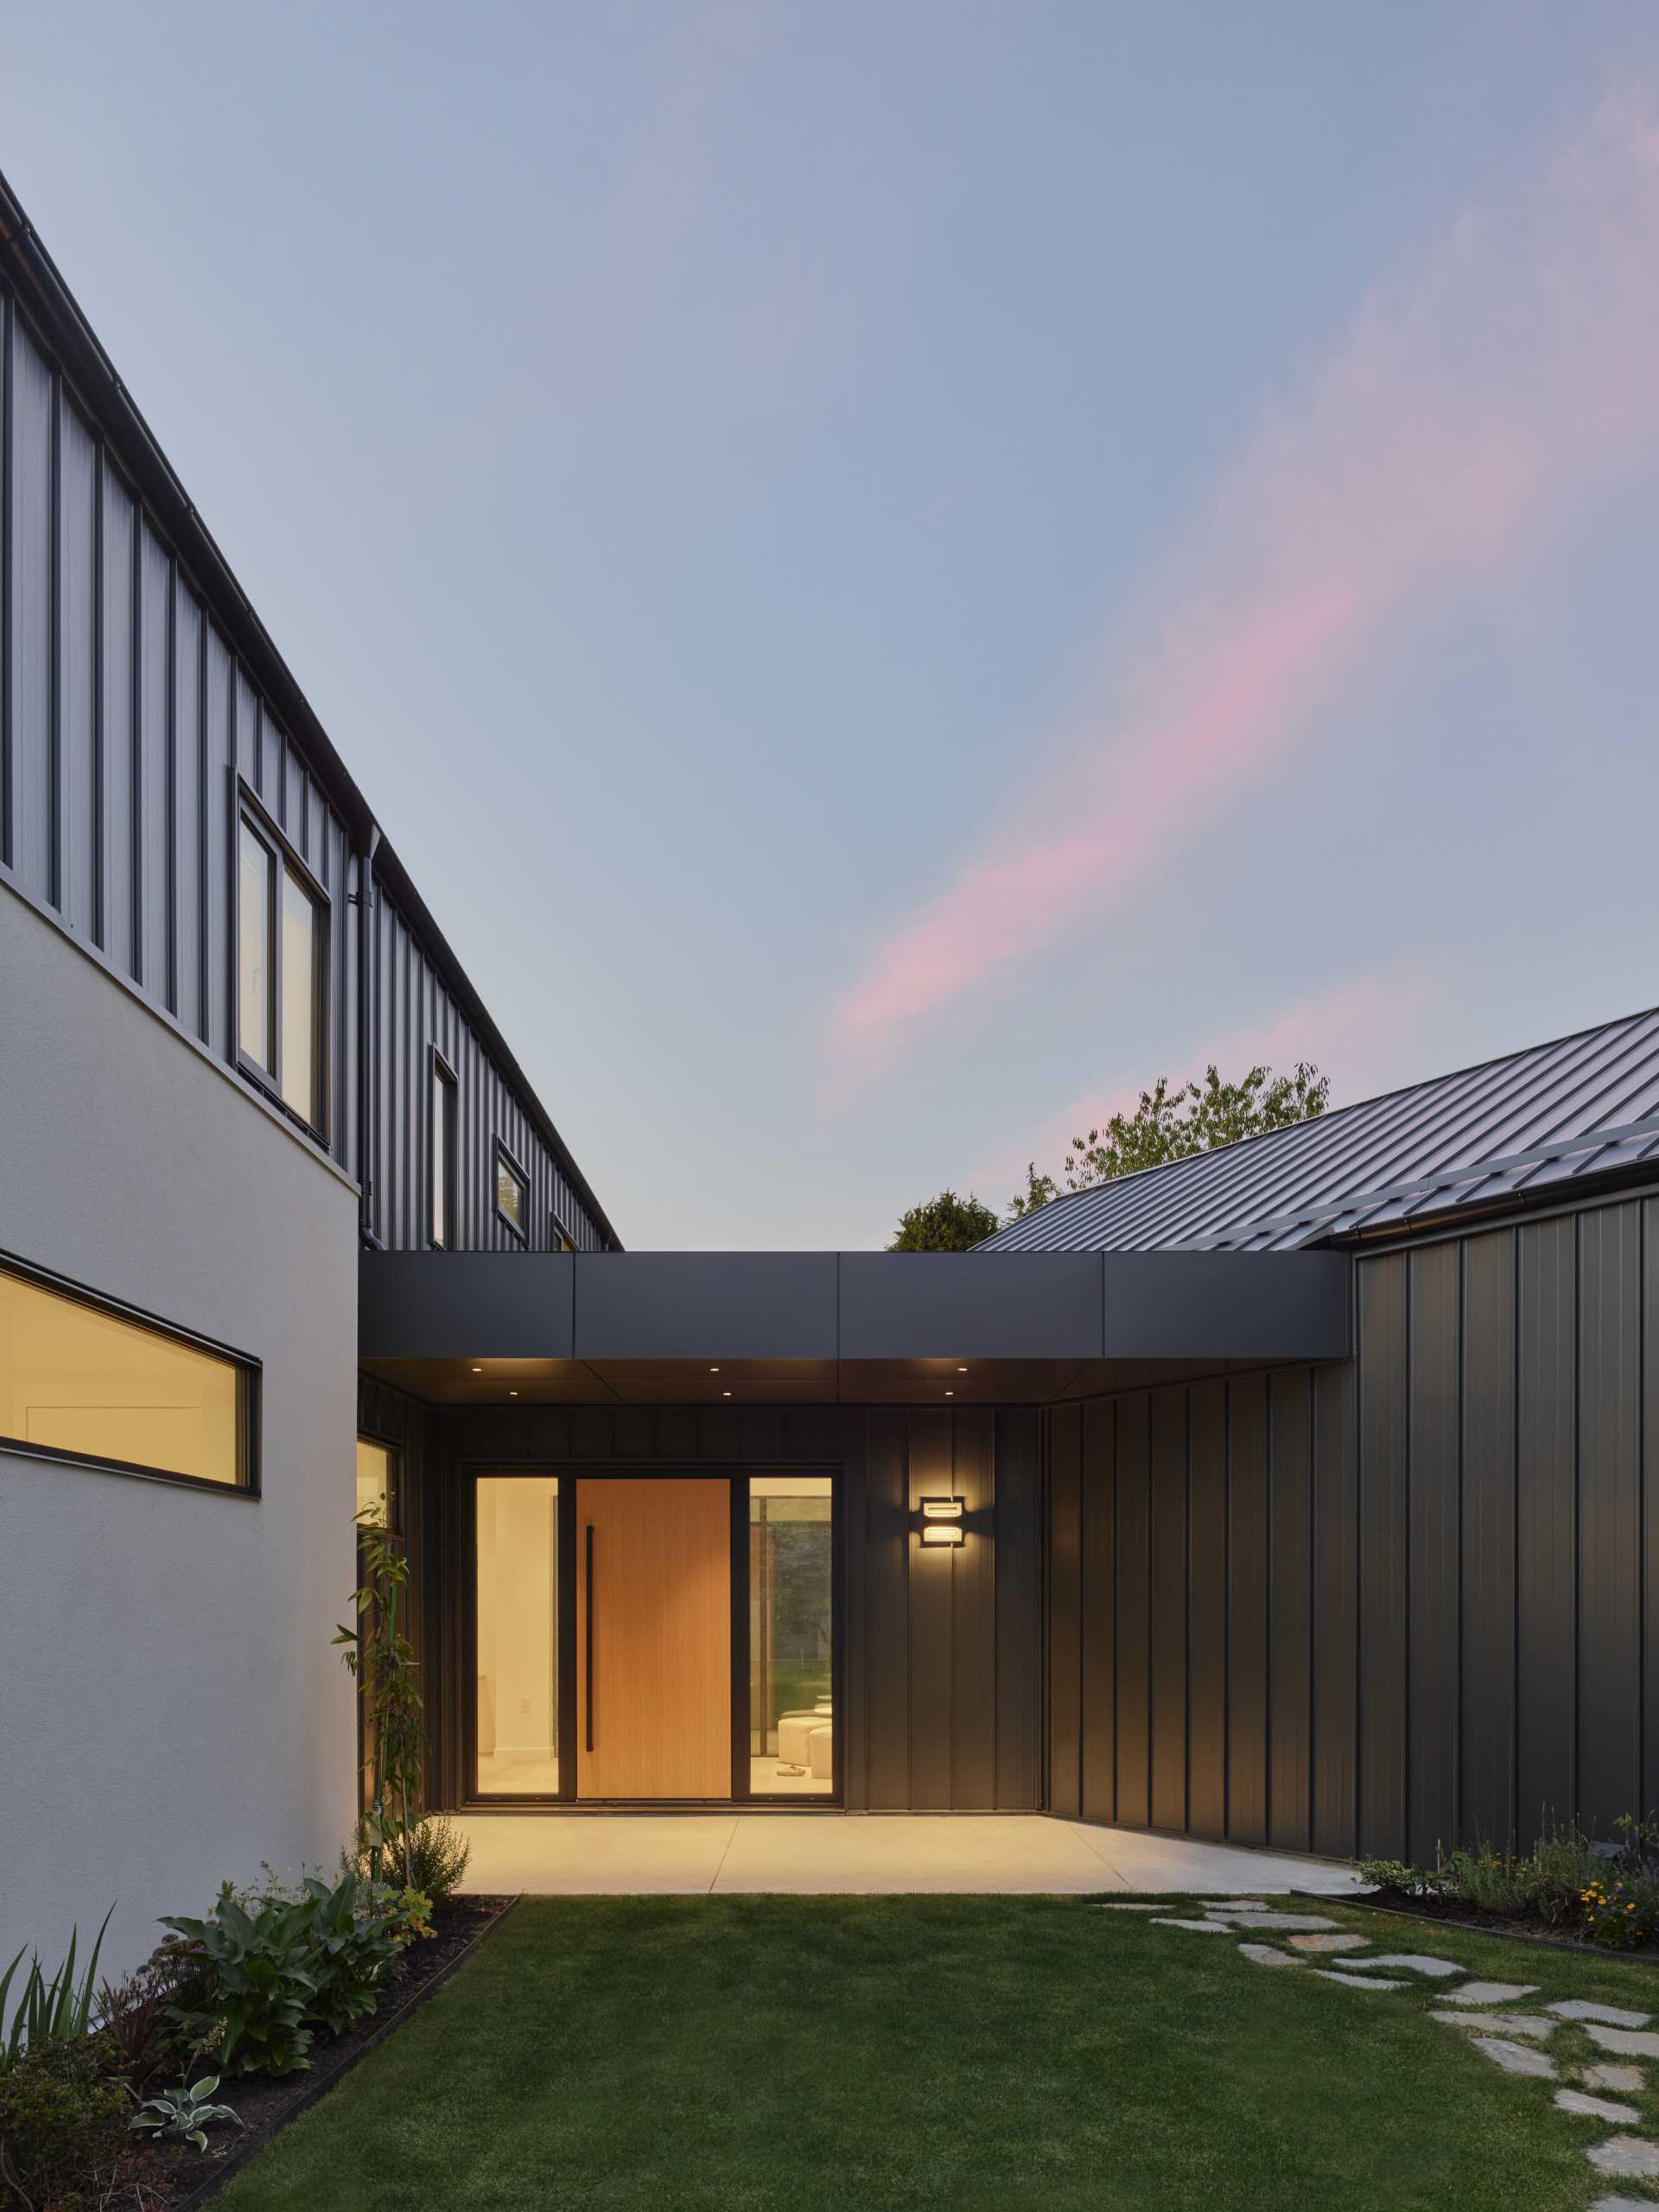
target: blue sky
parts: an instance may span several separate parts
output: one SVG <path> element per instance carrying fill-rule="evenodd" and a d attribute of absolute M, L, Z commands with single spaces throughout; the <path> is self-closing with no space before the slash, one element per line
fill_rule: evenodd
<path fill-rule="evenodd" d="M 0 24 L 0 162 L 630 1246 L 874 1245 L 905 1205 L 951 1182 L 999 1204 L 1072 1132 L 1160 1074 L 1314 1058 L 1341 1102 L 1659 1001 L 1655 923 L 1659 548 L 1659 16 L 1647 0 L 1551 5 L 941 5 L 193 6 L 10 11 Z"/>

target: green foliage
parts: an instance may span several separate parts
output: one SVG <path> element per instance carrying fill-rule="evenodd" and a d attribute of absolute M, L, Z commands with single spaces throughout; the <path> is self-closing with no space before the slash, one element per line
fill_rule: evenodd
<path fill-rule="evenodd" d="M 1659 1887 L 1649 1880 L 1593 1879 L 1580 1895 L 1584 1931 L 1595 1942 L 1609 1948 L 1633 1949 L 1651 1942 L 1659 1925 Z"/>
<path fill-rule="evenodd" d="M 219 2075 L 208 2075 L 188 2086 L 182 2086 L 170 2095 L 159 2094 L 146 2101 L 129 2125 L 132 2131 L 149 2134 L 154 2139 L 189 2141 L 203 2152 L 207 2149 L 207 2126 L 227 2120 L 239 2126 L 243 2123 L 231 2106 L 208 2102 L 220 2084 Z"/>
<path fill-rule="evenodd" d="M 1524 1914 L 1531 1908 L 1535 1878 L 1529 1861 L 1484 1842 L 1470 1850 L 1459 1849 L 1442 1857 L 1433 1878 L 1436 1893 L 1458 1897 L 1479 1910 L 1502 1915 Z"/>
<path fill-rule="evenodd" d="M 448 1814 L 426 1815 L 414 1827 L 409 1835 L 409 1859 L 413 1878 L 404 1888 L 420 1894 L 435 1907 L 448 1899 L 462 1879 L 470 1859 L 470 1844 Z M 370 1883 L 374 1834 L 368 1823 L 360 1824 L 352 1848 L 341 1853 L 341 1871 L 349 1870 L 363 1881 Z M 379 1893 L 389 1897 L 397 1893 L 383 1883 Z"/>
<path fill-rule="evenodd" d="M 1430 1872 L 1406 1862 L 1386 1859 L 1372 1858 L 1357 1860 L 1356 1867 L 1361 1880 L 1367 1885 L 1393 1891 L 1408 1896 L 1424 1896 L 1433 1893 L 1435 1878 Z"/>
<path fill-rule="evenodd" d="M 349 1872 L 333 1889 L 315 1877 L 304 1877 L 296 1897 L 276 1893 L 245 1900 L 224 1885 L 213 1914 L 205 1919 L 174 1917 L 165 1923 L 200 1948 L 211 1976 L 194 2029 L 194 2048 L 215 2050 L 223 2068 L 238 2073 L 289 2073 L 307 2066 L 316 2029 L 336 2034 L 375 2005 L 383 1970 L 399 1949 L 392 1930 L 397 1914 L 377 1899 L 359 1906 L 357 1878 Z"/>
<path fill-rule="evenodd" d="M 1212 1063 L 1201 1083 L 1189 1080 L 1173 1087 L 1161 1076 L 1151 1090 L 1142 1090 L 1133 1114 L 1115 1113 L 1103 1125 L 1072 1139 L 1059 1182 L 1028 1166 L 1027 1188 L 1011 1200 L 1010 1217 L 1018 1217 L 1061 1194 L 1095 1187 L 1117 1177 L 1216 1148 L 1319 1116 L 1327 1105 L 1330 1083 L 1312 1064 L 1299 1061 L 1292 1075 L 1274 1077 L 1266 1065 L 1253 1065 L 1238 1083 L 1224 1082 Z"/>
<path fill-rule="evenodd" d="M 402 1629 L 408 1608 L 409 1566 L 404 1541 L 386 1529 L 380 1507 L 371 1505 L 356 1516 L 362 1582 L 352 1596 L 357 1625 L 339 1624 L 334 1643 L 345 1646 L 344 1663 L 358 1682 L 363 1700 L 370 1804 L 364 1821 L 368 1838 L 371 1881 L 381 1881 L 384 1859 L 391 1858 L 405 1886 L 415 1886 L 411 1835 L 416 1824 L 427 1746 L 417 1658 Z"/>
<path fill-rule="evenodd" d="M 10 1987 L 25 1954 L 21 1949 L 0 1977 L 0 2075 L 17 2065 L 24 2049 L 38 2050 L 47 2043 L 67 2041 L 86 2037 L 92 2027 L 99 1955 L 111 1915 L 107 1911 L 81 1977 L 76 1978 L 78 1928 L 73 1929 L 66 1959 L 49 1980 L 42 1973 L 38 1953 L 33 1955 L 15 2010 L 8 2019 L 7 2009 Z"/>
<path fill-rule="evenodd" d="M 1526 1860 L 1531 1909 L 1552 1926 L 1573 1929 L 1583 1922 L 1583 1892 L 1605 1872 L 1604 1862 L 1589 1840 L 1573 1827 L 1558 1827 L 1541 1837 Z"/>
<path fill-rule="evenodd" d="M 887 1249 L 894 1252 L 955 1252 L 967 1250 L 994 1233 L 1001 1225 L 995 1213 L 971 1193 L 964 1199 L 948 1188 L 930 1201 L 911 1207 L 901 1216 L 893 1240 Z"/>
<path fill-rule="evenodd" d="M 65 2212 L 108 2203 L 126 2143 L 127 2092 L 110 2077 L 119 2055 L 101 2034 L 84 2033 L 67 2038 L 48 2038 L 29 2044 L 0 2077 L 0 2177 L 9 2201 L 44 2212 Z"/>

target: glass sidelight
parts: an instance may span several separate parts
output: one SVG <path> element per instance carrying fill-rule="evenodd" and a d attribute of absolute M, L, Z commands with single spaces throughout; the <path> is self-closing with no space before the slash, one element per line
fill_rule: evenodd
<path fill-rule="evenodd" d="M 559 1786 L 558 1480 L 549 1476 L 480 1477 L 476 1483 L 476 1706 L 477 1789 L 479 1796 L 555 1795 Z"/>
<path fill-rule="evenodd" d="M 749 1482 L 749 1717 L 750 1788 L 752 1796 L 830 1796 L 835 1789 L 833 1707 L 833 1584 L 832 1484 L 829 1476 L 753 1476 Z"/>

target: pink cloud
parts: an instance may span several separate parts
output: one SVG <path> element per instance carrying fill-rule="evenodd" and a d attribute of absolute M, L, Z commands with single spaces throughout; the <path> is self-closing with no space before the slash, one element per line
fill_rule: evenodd
<path fill-rule="evenodd" d="M 1465 213 L 1427 264 L 1368 303 L 1347 346 L 1311 380 L 1299 402 L 1255 440 L 1171 563 L 1132 632 L 1153 639 L 1109 696 L 1090 699 L 1043 741 L 1046 790 L 1071 795 L 1062 827 L 1026 810 L 961 861 L 944 888 L 878 944 L 830 1017 L 837 1051 L 867 1065 L 884 1058 L 904 1033 L 1125 897 L 1307 741 L 1320 700 L 1404 607 L 1433 594 L 1498 584 L 1520 549 L 1541 540 L 1571 501 L 1653 456 L 1659 427 L 1659 109 L 1646 91 L 1613 95 L 1551 164 Z"/>

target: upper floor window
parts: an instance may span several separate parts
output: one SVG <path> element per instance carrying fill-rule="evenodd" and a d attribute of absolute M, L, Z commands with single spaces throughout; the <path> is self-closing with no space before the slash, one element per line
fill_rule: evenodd
<path fill-rule="evenodd" d="M 453 1207 L 454 1183 L 456 1078 L 442 1057 L 434 1051 L 431 1067 L 429 1187 L 430 1197 L 429 1241 L 434 1247 L 448 1249 L 454 1243 Z"/>
<path fill-rule="evenodd" d="M 521 1241 L 526 1241 L 528 1186 L 524 1171 L 498 1141 L 495 1153 L 496 1213 Z"/>
<path fill-rule="evenodd" d="M 315 1132 L 324 1128 L 326 896 L 265 822 L 245 804 L 238 815 L 236 920 L 238 993 L 237 1036 L 239 1055 Z"/>
<path fill-rule="evenodd" d="M 254 1370 L 224 1351 L 22 1271 L 0 1266 L 0 1446 L 111 1468 L 246 1490 L 256 1489 L 254 1423 L 257 1393 Z"/>
<path fill-rule="evenodd" d="M 550 1213 L 550 1244 L 552 1250 L 561 1253 L 574 1253 L 578 1248 L 556 1212 Z"/>

